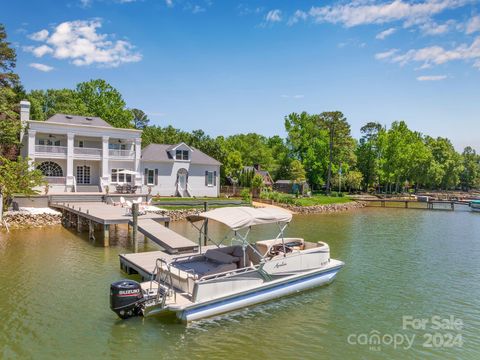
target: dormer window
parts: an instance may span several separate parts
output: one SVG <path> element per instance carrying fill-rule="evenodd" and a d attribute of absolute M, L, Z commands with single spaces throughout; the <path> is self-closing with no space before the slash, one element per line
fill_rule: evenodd
<path fill-rule="evenodd" d="M 187 150 L 176 150 L 176 160 L 184 160 L 188 161 L 189 159 L 189 151 Z"/>

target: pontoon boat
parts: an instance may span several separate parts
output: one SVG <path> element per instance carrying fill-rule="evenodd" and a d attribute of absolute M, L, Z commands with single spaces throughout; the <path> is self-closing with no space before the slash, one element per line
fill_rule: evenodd
<path fill-rule="evenodd" d="M 199 238 L 199 249 L 194 253 L 173 255 L 165 253 L 165 257 L 158 259 L 151 280 L 141 283 L 130 280 L 122 280 L 112 284 L 110 298 L 112 310 L 122 318 L 135 316 L 173 313 L 181 320 L 190 321 L 212 316 L 274 299 L 310 288 L 330 283 L 344 264 L 342 261 L 331 259 L 329 247 L 325 242 L 308 242 L 301 238 L 284 238 L 284 232 L 292 217 L 291 213 L 281 209 L 272 208 L 226 207 L 201 213 L 188 219 L 201 233 L 205 233 L 205 228 L 209 221 L 217 221 L 229 227 L 229 232 L 222 241 L 215 245 L 203 246 Z M 276 224 L 279 232 L 275 238 L 260 241 L 250 244 L 247 239 L 251 228 L 263 224 Z M 222 244 L 226 239 L 230 239 L 230 245 Z"/>

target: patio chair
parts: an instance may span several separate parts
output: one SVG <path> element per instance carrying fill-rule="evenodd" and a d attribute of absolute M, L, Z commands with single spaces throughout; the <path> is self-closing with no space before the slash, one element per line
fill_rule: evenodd
<path fill-rule="evenodd" d="M 126 215 L 131 215 L 132 211 L 132 205 L 133 205 L 131 201 L 127 200 L 125 203 L 126 213 Z"/>
<path fill-rule="evenodd" d="M 120 198 L 120 205 L 123 207 L 125 207 L 126 203 L 126 201 L 124 197 L 122 195 Z"/>

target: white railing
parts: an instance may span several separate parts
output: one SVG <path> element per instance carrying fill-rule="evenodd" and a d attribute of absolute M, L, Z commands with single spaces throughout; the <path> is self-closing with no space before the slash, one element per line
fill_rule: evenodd
<path fill-rule="evenodd" d="M 133 158 L 135 153 L 133 150 L 120 150 L 110 149 L 109 152 L 109 156 L 112 157 Z"/>
<path fill-rule="evenodd" d="M 102 154 L 102 149 L 98 148 L 94 148 L 78 147 L 74 147 L 74 154 L 77 155 L 84 155 L 97 156 L 101 156 Z"/>
<path fill-rule="evenodd" d="M 60 154 L 67 154 L 67 147 L 62 146 L 42 145 L 35 145 L 35 152 L 38 153 Z"/>
<path fill-rule="evenodd" d="M 49 176 L 45 176 L 44 179 L 47 183 L 52 184 L 60 184 L 64 185 L 66 182 L 66 177 L 61 177 Z"/>

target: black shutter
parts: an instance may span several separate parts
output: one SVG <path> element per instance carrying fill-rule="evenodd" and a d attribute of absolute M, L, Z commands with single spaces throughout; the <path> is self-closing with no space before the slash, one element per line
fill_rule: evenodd
<path fill-rule="evenodd" d="M 155 171 L 155 175 L 154 184 L 157 185 L 158 185 L 158 170 L 156 167 Z"/>
<path fill-rule="evenodd" d="M 217 178 L 216 180 L 217 176 L 217 172 L 215 170 L 214 172 L 214 178 L 213 185 L 216 186 L 217 184 L 216 185 L 217 182 Z"/>
<path fill-rule="evenodd" d="M 145 168 L 144 171 L 144 185 L 147 185 L 148 183 L 148 168 Z"/>
<path fill-rule="evenodd" d="M 205 171 L 205 186 L 208 186 L 208 171 Z"/>

